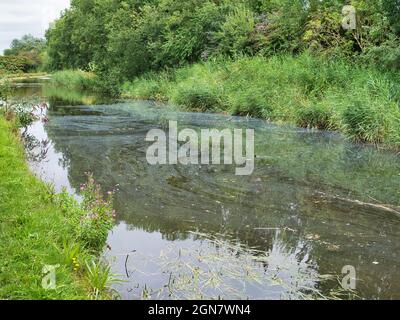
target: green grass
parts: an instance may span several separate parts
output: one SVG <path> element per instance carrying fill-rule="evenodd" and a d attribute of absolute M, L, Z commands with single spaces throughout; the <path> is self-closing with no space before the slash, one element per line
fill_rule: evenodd
<path fill-rule="evenodd" d="M 88 93 L 95 93 L 102 97 L 114 98 L 120 96 L 120 89 L 121 85 L 118 79 L 110 74 L 106 77 L 100 76 L 92 72 L 88 72 L 80 70 L 64 70 L 52 73 L 50 77 L 50 83 L 55 87 L 70 90 L 80 90 L 85 91 Z"/>
<path fill-rule="evenodd" d="M 68 195 L 56 195 L 48 185 L 41 182 L 31 174 L 25 161 L 24 153 L 15 130 L 15 126 L 0 116 L 0 265 L 0 299 L 90 299 L 93 288 L 90 283 L 87 269 L 76 265 L 76 260 L 80 261 L 82 266 L 88 261 L 92 261 L 96 254 L 77 233 L 77 214 L 83 215 L 82 208 Z M 44 265 L 61 265 L 56 270 L 57 289 L 53 290 L 46 290 L 42 288 L 43 269 Z M 101 297 L 105 298 L 108 294 L 104 293 Z"/>
<path fill-rule="evenodd" d="M 275 56 L 268 59 L 261 57 L 244 57 L 233 60 L 221 60 L 195 64 L 181 68 L 169 73 L 149 74 L 125 84 L 123 90 L 123 97 L 142 99 L 156 99 L 170 102 L 192 110 L 220 112 L 224 112 L 234 115 L 245 115 L 260 117 L 278 123 L 288 123 L 307 128 L 314 128 L 340 131 L 354 140 L 371 143 L 381 143 L 397 149 L 400 145 L 400 80 L 398 76 L 373 69 L 354 65 L 338 60 L 331 61 L 310 55 L 306 53 L 297 57 L 287 56 Z"/>
<path fill-rule="evenodd" d="M 95 74 L 90 72 L 86 72 L 81 70 L 65 70 L 56 72 L 51 75 L 51 83 L 57 86 L 61 86 L 65 88 L 76 89 L 91 90 L 95 88 L 97 82 L 97 78 Z"/>

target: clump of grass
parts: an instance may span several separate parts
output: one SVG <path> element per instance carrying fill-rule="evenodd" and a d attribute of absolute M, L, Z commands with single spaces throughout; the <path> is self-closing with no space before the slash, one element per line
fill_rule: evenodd
<path fill-rule="evenodd" d="M 65 265 L 73 265 L 74 261 L 78 258 L 83 250 L 82 249 L 81 245 L 75 241 L 64 239 L 63 241 L 63 245 L 61 250 L 59 250 L 60 252 L 63 256 L 63 261 Z"/>
<path fill-rule="evenodd" d="M 230 96 L 231 100 L 229 110 L 229 114 L 236 115 L 247 116 L 249 115 L 268 119 L 271 114 L 271 109 L 268 104 L 266 95 L 268 94 L 268 91 L 256 88 L 252 90 L 253 88 L 249 90 L 239 90 L 234 94 Z"/>
<path fill-rule="evenodd" d="M 191 110 L 203 111 L 216 111 L 220 109 L 221 105 L 220 100 L 218 96 L 214 90 L 208 85 L 204 83 L 189 83 L 187 84 L 181 84 L 176 87 L 171 97 L 171 101 L 175 104 L 182 106 Z"/>
<path fill-rule="evenodd" d="M 157 100 L 157 98 L 160 94 L 159 82 L 152 79 L 142 79 L 140 80 L 136 80 L 131 83 L 127 82 L 123 85 L 122 90 L 122 96 L 133 96 L 137 99 Z M 126 93 L 129 92 L 129 95 Z"/>
<path fill-rule="evenodd" d="M 91 72 L 87 72 L 80 70 L 65 70 L 56 72 L 51 75 L 51 83 L 57 86 L 61 86 L 65 88 L 89 90 L 94 90 L 98 82 L 97 78 L 95 74 Z"/>
<path fill-rule="evenodd" d="M 364 142 L 379 143 L 388 142 L 395 143 L 399 143 L 398 136 L 400 129 L 400 113 L 397 106 L 385 106 L 368 101 L 368 102 L 356 100 L 343 112 L 343 119 L 346 131 L 353 139 Z"/>
<path fill-rule="evenodd" d="M 129 81 L 125 82 L 122 86 L 121 93 L 122 97 L 127 98 L 140 99 L 147 100 L 164 101 L 168 100 L 168 92 L 170 89 L 169 87 L 171 83 L 170 74 L 169 72 L 163 72 L 158 74 L 154 73 L 150 73 L 140 77 L 130 82 Z"/>
<path fill-rule="evenodd" d="M 116 275 L 112 274 L 111 267 L 104 262 L 99 260 L 98 261 L 92 260 L 90 262 L 86 262 L 85 266 L 86 270 L 87 276 L 88 281 L 91 288 L 91 294 L 92 299 L 96 300 L 106 298 L 109 296 L 103 294 L 106 293 L 113 292 L 112 287 L 113 284 L 121 282 Z"/>
<path fill-rule="evenodd" d="M 326 106 L 321 104 L 315 103 L 310 106 L 306 106 L 298 109 L 297 114 L 297 119 L 296 123 L 301 127 L 306 128 L 329 129 L 332 129 L 332 111 Z"/>

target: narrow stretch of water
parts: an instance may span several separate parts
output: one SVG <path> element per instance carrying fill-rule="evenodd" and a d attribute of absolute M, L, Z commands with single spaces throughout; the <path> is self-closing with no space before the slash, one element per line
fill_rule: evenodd
<path fill-rule="evenodd" d="M 296 299 L 319 295 L 330 296 L 341 291 L 342 268 L 347 265 L 355 267 L 357 280 L 356 295 L 360 298 L 400 298 L 400 157 L 395 153 L 349 142 L 338 134 L 271 125 L 264 121 L 223 115 L 181 112 L 172 107 L 144 101 L 103 104 L 96 96 L 31 84 L 19 85 L 14 98 L 49 102 L 48 123 L 35 122 L 26 133 L 26 147 L 32 170 L 44 180 L 54 183 L 58 191 L 64 186 L 79 197 L 79 186 L 86 181 L 85 172 L 91 172 L 105 191 L 118 187 L 115 202 L 117 223 L 108 240 L 109 247 L 103 255 L 112 265 L 113 271 L 126 281 L 114 287 L 123 299 L 158 298 L 168 299 L 209 298 Z M 168 165 L 150 166 L 145 159 L 148 144 L 145 140 L 146 133 L 152 128 L 164 128 L 169 120 L 177 120 L 180 128 L 231 128 L 255 128 L 256 146 L 255 170 L 251 176 L 235 176 L 235 165 Z M 335 277 L 327 281 L 327 274 Z"/>

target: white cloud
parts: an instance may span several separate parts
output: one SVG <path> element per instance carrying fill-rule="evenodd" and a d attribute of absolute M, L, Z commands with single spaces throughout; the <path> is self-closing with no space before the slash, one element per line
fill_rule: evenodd
<path fill-rule="evenodd" d="M 43 37 L 50 22 L 59 17 L 61 11 L 68 7 L 71 0 L 0 0 L 0 54 L 4 49 L 8 48 L 12 40 L 16 38 L 19 38 L 26 34 L 31 34 L 37 37 Z"/>

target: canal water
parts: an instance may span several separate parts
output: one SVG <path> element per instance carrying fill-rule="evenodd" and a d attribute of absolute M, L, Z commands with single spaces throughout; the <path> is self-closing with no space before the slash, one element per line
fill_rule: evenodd
<path fill-rule="evenodd" d="M 115 202 L 117 222 L 108 239 L 108 247 L 102 256 L 111 264 L 113 272 L 124 281 L 113 286 L 122 299 L 262 299 L 351 298 L 400 299 L 400 158 L 398 154 L 371 146 L 352 143 L 339 134 L 274 125 L 262 120 L 216 114 L 182 112 L 177 107 L 146 101 L 106 101 L 92 94 L 52 87 L 41 81 L 34 81 L 16 84 L 14 97 L 16 101 L 46 102 L 49 106 L 47 124 L 37 120 L 24 134 L 28 159 L 33 172 L 43 180 L 53 183 L 58 192 L 64 187 L 79 199 L 79 186 L 86 181 L 85 172 L 91 172 L 104 191 L 117 187 Z M 149 165 L 146 159 L 146 150 L 152 144 L 144 140 L 150 129 L 165 129 L 171 119 L 178 122 L 178 128 L 255 129 L 255 169 L 251 176 L 235 176 L 236 165 Z M 348 270 L 355 270 L 356 289 L 350 292 L 342 288 Z"/>

